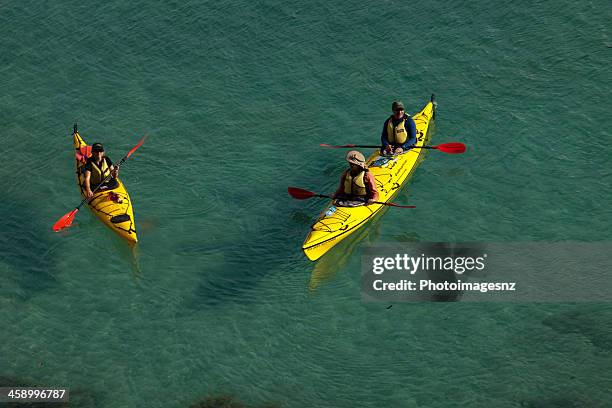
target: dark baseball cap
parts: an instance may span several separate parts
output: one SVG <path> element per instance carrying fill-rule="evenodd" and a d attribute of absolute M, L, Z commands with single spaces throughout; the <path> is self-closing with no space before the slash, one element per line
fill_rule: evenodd
<path fill-rule="evenodd" d="M 104 149 L 102 144 L 100 143 L 94 143 L 92 146 L 92 152 L 104 152 Z"/>

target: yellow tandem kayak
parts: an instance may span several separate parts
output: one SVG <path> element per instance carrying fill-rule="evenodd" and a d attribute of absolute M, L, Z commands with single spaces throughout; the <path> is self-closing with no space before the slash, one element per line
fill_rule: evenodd
<path fill-rule="evenodd" d="M 337 244 L 360 228 L 383 208 L 383 204 L 374 204 L 355 207 L 336 207 L 332 201 L 326 207 L 312 226 L 310 231 L 303 244 L 302 249 L 307 257 L 313 261 L 317 260 Z M 379 193 L 379 201 L 388 202 L 397 194 L 405 183 L 411 176 L 424 154 L 425 149 L 414 148 L 403 154 L 389 157 L 380 155 L 379 149 L 366 160 L 370 171 L 375 177 Z M 429 103 L 418 113 L 412 117 L 416 124 L 417 136 L 416 147 L 424 146 L 429 139 L 429 125 L 434 121 L 436 105 L 433 94 Z"/>
<path fill-rule="evenodd" d="M 111 190 L 105 190 L 96 192 L 88 204 L 93 213 L 105 224 L 123 238 L 132 243 L 138 242 L 136 231 L 132 203 L 130 197 L 121 180 L 117 177 L 117 186 Z M 73 136 L 73 141 L 75 154 L 77 181 L 82 197 L 85 198 L 85 194 L 83 185 L 84 181 L 84 174 L 82 174 L 82 169 L 91 150 L 80 135 L 75 125 Z M 111 192 L 121 198 L 121 202 L 111 199 Z"/>

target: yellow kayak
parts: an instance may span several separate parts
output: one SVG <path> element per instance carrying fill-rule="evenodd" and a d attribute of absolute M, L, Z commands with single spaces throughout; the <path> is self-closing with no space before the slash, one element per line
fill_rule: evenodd
<path fill-rule="evenodd" d="M 117 178 L 117 186 L 111 190 L 105 190 L 96 192 L 93 197 L 88 203 L 88 205 L 95 215 L 105 224 L 119 235 L 132 243 L 138 242 L 137 237 L 132 204 L 130 197 L 121 180 Z M 81 171 L 87 159 L 91 154 L 91 147 L 87 145 L 79 133 L 75 125 L 73 136 L 73 142 L 75 151 L 77 182 L 83 198 L 85 198 L 84 187 L 83 188 L 84 176 Z M 121 202 L 117 202 L 116 196 L 121 198 Z M 113 194 L 115 198 L 113 201 Z"/>
<path fill-rule="evenodd" d="M 374 204 L 355 207 L 336 207 L 332 201 L 326 207 L 312 226 L 310 231 L 303 244 L 302 249 L 307 257 L 313 261 L 317 260 L 337 244 L 365 224 L 385 206 L 381 204 Z M 379 202 L 389 202 L 395 196 L 410 177 L 425 153 L 425 149 L 414 148 L 403 154 L 389 157 L 380 155 L 379 149 L 366 160 L 370 171 L 375 177 L 379 193 Z M 418 113 L 412 117 L 415 122 L 417 131 L 417 138 L 416 147 L 423 146 L 429 139 L 429 125 L 434 121 L 436 105 L 433 94 L 429 103 Z"/>

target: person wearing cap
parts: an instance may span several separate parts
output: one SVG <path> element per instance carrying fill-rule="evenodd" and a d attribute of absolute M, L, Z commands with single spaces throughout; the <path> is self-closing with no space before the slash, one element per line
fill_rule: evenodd
<path fill-rule="evenodd" d="M 405 113 L 403 103 L 395 100 L 392 104 L 392 115 L 384 122 L 381 138 L 382 145 L 381 154 L 388 155 L 400 154 L 410 149 L 416 142 L 416 125 L 413 119 Z"/>
<path fill-rule="evenodd" d="M 87 160 L 83 168 L 83 170 L 85 177 L 84 182 L 85 194 L 87 198 L 91 198 L 93 195 L 93 191 L 100 186 L 99 190 L 104 190 L 115 187 L 117 183 L 116 178 L 118 175 L 118 169 L 115 168 L 110 158 L 105 155 L 103 146 L 99 143 L 94 143 L 91 150 L 92 154 Z M 113 177 L 108 180 L 106 180 L 108 176 Z"/>
<path fill-rule="evenodd" d="M 346 159 L 349 164 L 350 168 L 343 173 L 340 180 L 340 185 L 333 197 L 338 200 L 335 205 L 355 206 L 360 205 L 366 205 L 378 200 L 379 196 L 374 176 L 369 172 L 364 155 L 358 151 L 354 150 L 347 153 Z"/>

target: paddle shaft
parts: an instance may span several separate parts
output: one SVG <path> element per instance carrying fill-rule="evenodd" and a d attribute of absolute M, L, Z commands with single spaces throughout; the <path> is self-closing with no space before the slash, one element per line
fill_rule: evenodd
<path fill-rule="evenodd" d="M 340 147 L 353 148 L 382 148 L 382 146 L 378 145 L 354 145 L 349 145 L 342 146 Z M 427 149 L 436 149 L 437 151 L 438 147 L 436 146 L 409 146 L 408 149 L 418 148 Z"/>
<path fill-rule="evenodd" d="M 345 199 L 357 201 L 362 201 L 367 204 L 378 204 L 382 205 L 400 207 L 412 208 L 415 206 L 404 206 L 389 202 L 385 202 L 375 201 L 368 203 L 367 200 L 353 197 L 348 197 Z M 328 195 L 320 194 L 316 194 L 312 197 L 328 198 L 333 199 L 343 199 L 339 197 L 335 197 Z"/>

